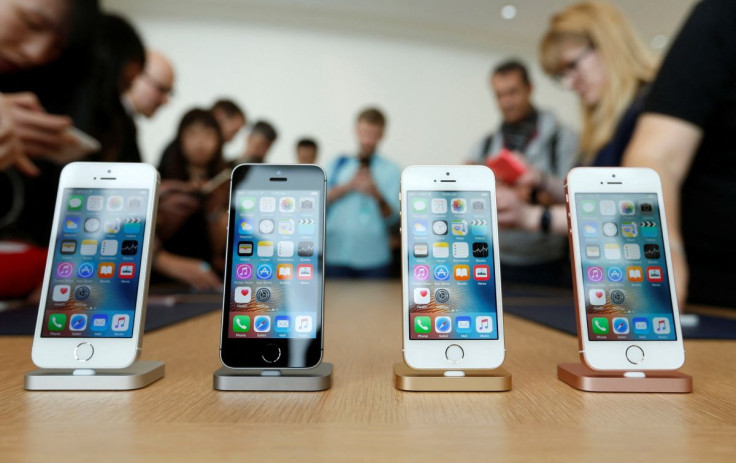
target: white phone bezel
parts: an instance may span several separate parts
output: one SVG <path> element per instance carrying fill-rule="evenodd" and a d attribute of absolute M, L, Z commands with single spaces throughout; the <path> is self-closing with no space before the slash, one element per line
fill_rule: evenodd
<path fill-rule="evenodd" d="M 157 171 L 152 165 L 141 163 L 98 163 L 76 162 L 67 165 L 61 172 L 42 290 L 32 349 L 32 362 L 40 368 L 83 368 L 87 369 L 104 368 L 116 369 L 130 366 L 136 359 L 142 344 L 142 329 L 145 316 L 150 268 L 153 232 L 155 225 L 159 176 Z M 63 207 L 64 190 L 68 188 L 92 188 L 111 189 L 128 188 L 149 190 L 146 220 L 141 251 L 135 315 L 133 322 L 133 331 L 131 338 L 99 338 L 79 337 L 67 338 L 41 337 L 45 314 L 60 217 Z M 83 362 L 75 359 L 75 347 L 84 342 L 90 343 L 94 349 L 94 355 L 88 360 Z"/>
<path fill-rule="evenodd" d="M 406 365 L 416 369 L 490 369 L 499 367 L 505 359 L 504 332 L 497 223 L 496 211 L 495 178 L 492 171 L 484 166 L 453 166 L 409 166 L 402 172 L 401 181 L 402 272 L 402 308 L 403 354 Z M 490 340 L 411 340 L 409 336 L 410 325 L 409 302 L 408 241 L 409 225 L 407 224 L 408 214 L 407 191 L 489 191 L 491 214 L 491 229 L 493 253 L 494 280 L 496 287 L 496 298 L 498 339 Z M 446 349 L 452 345 L 458 345 L 464 350 L 464 359 L 455 364 L 446 358 Z M 440 180 L 455 180 L 455 183 L 444 183 Z"/>
<path fill-rule="evenodd" d="M 578 325 L 578 334 L 581 358 L 589 367 L 596 370 L 677 370 L 684 364 L 684 350 L 670 249 L 665 211 L 660 180 L 656 172 L 646 168 L 576 168 L 569 173 L 566 180 L 566 191 L 574 276 L 574 286 Z M 663 239 L 665 257 L 673 310 L 673 323 L 676 335 L 676 341 L 641 341 L 637 340 L 615 341 L 590 341 L 588 332 L 579 233 L 575 196 L 579 193 L 641 193 L 656 194 L 659 208 Z M 626 351 L 632 345 L 639 346 L 644 352 L 644 360 L 639 364 L 633 364 L 627 360 Z"/>

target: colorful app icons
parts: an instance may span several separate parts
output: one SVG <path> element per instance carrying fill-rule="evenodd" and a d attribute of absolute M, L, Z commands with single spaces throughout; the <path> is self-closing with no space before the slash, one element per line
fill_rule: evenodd
<path fill-rule="evenodd" d="M 626 238 L 636 238 L 638 235 L 638 230 L 636 222 L 622 222 L 621 227 L 622 236 Z"/>
<path fill-rule="evenodd" d="M 599 232 L 598 224 L 597 224 L 593 222 L 585 222 L 582 226 L 583 233 L 585 237 L 594 237 L 598 236 Z"/>
<path fill-rule="evenodd" d="M 312 280 L 314 271 L 313 269 L 313 265 L 309 264 L 299 264 L 297 267 L 297 280 Z"/>
<path fill-rule="evenodd" d="M 443 198 L 433 198 L 431 201 L 431 212 L 434 214 L 443 214 L 447 213 L 447 200 Z"/>
<path fill-rule="evenodd" d="M 413 275 L 415 280 L 422 281 L 428 280 L 430 273 L 429 266 L 425 265 L 415 265 L 413 268 Z"/>
<path fill-rule="evenodd" d="M 451 201 L 451 208 L 452 212 L 457 214 L 462 213 L 466 213 L 467 211 L 467 207 L 466 200 L 462 198 L 453 198 Z"/>
<path fill-rule="evenodd" d="M 252 279 L 253 273 L 253 268 L 251 264 L 239 264 L 236 266 L 235 273 L 236 279 L 241 280 L 247 280 Z"/>
<path fill-rule="evenodd" d="M 621 267 L 617 267 L 613 266 L 615 267 L 609 267 L 607 270 L 607 277 L 610 282 L 619 282 L 623 281 L 624 276 L 623 274 L 623 270 Z"/>
<path fill-rule="evenodd" d="M 253 254 L 253 242 L 251 241 L 242 241 L 238 242 L 238 255 L 241 256 L 252 256 Z"/>
<path fill-rule="evenodd" d="M 82 209 L 84 197 L 83 195 L 70 195 L 68 199 L 67 206 L 67 210 L 74 211 L 78 211 Z"/>
<path fill-rule="evenodd" d="M 288 316 L 277 316 L 274 321 L 274 331 L 278 333 L 289 333 L 291 326 L 291 318 Z"/>
<path fill-rule="evenodd" d="M 296 222 L 292 219 L 283 219 L 278 221 L 278 233 L 282 235 L 289 235 L 294 234 L 296 226 Z"/>
<path fill-rule="evenodd" d="M 450 317 L 446 316 L 437 316 L 435 319 L 435 331 L 440 334 L 447 334 L 451 332 L 452 324 Z"/>
<path fill-rule="evenodd" d="M 239 208 L 240 212 L 245 214 L 254 213 L 256 209 L 256 198 L 251 196 L 247 196 L 241 198 L 239 202 Z"/>
<path fill-rule="evenodd" d="M 236 304 L 246 304 L 251 302 L 252 296 L 252 291 L 251 287 L 236 287 L 234 291 L 234 300 Z"/>
<path fill-rule="evenodd" d="M 121 227 L 121 222 L 119 218 L 115 218 L 110 220 L 106 220 L 104 224 L 104 232 L 108 234 L 114 234 L 119 232 Z"/>
<path fill-rule="evenodd" d="M 626 317 L 614 317 L 611 324 L 612 326 L 613 333 L 620 335 L 628 334 L 630 330 L 629 321 Z"/>
<path fill-rule="evenodd" d="M 93 256 L 97 254 L 98 240 L 87 239 L 81 241 L 80 254 L 84 256 Z"/>
<path fill-rule="evenodd" d="M 113 196 L 108 197 L 107 202 L 107 211 L 121 211 L 123 207 L 124 202 L 122 196 L 113 195 Z"/>
<path fill-rule="evenodd" d="M 588 215 L 590 215 L 595 214 L 596 210 L 595 200 L 582 200 L 580 203 L 580 208 L 583 214 Z"/>
<path fill-rule="evenodd" d="M 466 220 L 453 220 L 451 226 L 452 234 L 456 236 L 466 236 L 468 233 L 468 225 Z"/>
<path fill-rule="evenodd" d="M 476 316 L 476 333 L 487 334 L 493 332 L 493 320 L 491 316 L 488 315 Z"/>
<path fill-rule="evenodd" d="M 312 241 L 300 241 L 298 244 L 297 255 L 301 257 L 310 257 L 314 255 L 314 245 Z"/>
<path fill-rule="evenodd" d="M 47 329 L 50 331 L 63 331 L 66 325 L 67 318 L 66 314 L 50 314 L 47 324 Z"/>
<path fill-rule="evenodd" d="M 309 218 L 301 218 L 303 219 L 298 219 L 297 224 L 297 229 L 299 234 L 304 235 L 313 235 L 315 232 L 315 228 L 316 220 Z"/>
<path fill-rule="evenodd" d="M 271 320 L 270 316 L 258 315 L 260 316 L 255 316 L 253 324 L 254 332 L 261 333 L 269 332 L 271 328 Z"/>
<path fill-rule="evenodd" d="M 670 334 L 671 330 L 670 321 L 668 317 L 654 317 L 652 321 L 652 325 L 654 333 L 659 335 L 663 335 Z"/>
<path fill-rule="evenodd" d="M 606 295 L 604 290 L 599 288 L 589 289 L 589 300 L 591 305 L 596 306 L 602 306 L 606 304 Z"/>
<path fill-rule="evenodd" d="M 624 258 L 627 260 L 637 260 L 641 259 L 641 252 L 639 244 L 624 244 Z"/>
<path fill-rule="evenodd" d="M 431 318 L 427 316 L 416 316 L 414 319 L 414 329 L 415 333 L 422 334 L 426 334 L 431 332 Z"/>
<path fill-rule="evenodd" d="M 272 257 L 274 254 L 274 243 L 271 241 L 259 241 L 257 245 L 257 256 L 262 257 Z"/>
<path fill-rule="evenodd" d="M 279 201 L 279 211 L 283 213 L 290 213 L 294 211 L 296 207 L 296 203 L 295 198 L 291 197 L 282 197 Z"/>
<path fill-rule="evenodd" d="M 439 281 L 447 281 L 450 277 L 450 272 L 448 267 L 444 265 L 438 265 L 434 267 L 433 274 L 434 280 Z"/>
<path fill-rule="evenodd" d="M 295 331 L 298 333 L 310 333 L 313 329 L 313 317 L 308 315 L 300 315 L 295 318 Z"/>
<path fill-rule="evenodd" d="M 609 243 L 604 245 L 604 255 L 606 259 L 613 260 L 621 260 L 621 248 L 619 244 L 615 243 Z"/>
<path fill-rule="evenodd" d="M 414 257 L 422 258 L 427 257 L 428 257 L 429 252 L 427 243 L 415 243 L 413 249 L 413 253 Z"/>
<path fill-rule="evenodd" d="M 118 252 L 118 244 L 119 244 L 118 240 L 102 240 L 100 248 L 100 255 L 105 256 L 115 256 Z"/>
<path fill-rule="evenodd" d="M 233 318 L 233 332 L 238 333 L 247 333 L 250 329 L 250 317 L 247 315 L 235 315 Z"/>
<path fill-rule="evenodd" d="M 433 233 L 436 235 L 446 235 L 448 231 L 448 225 L 446 221 L 442 220 L 437 220 L 433 222 L 432 227 Z"/>
<path fill-rule="evenodd" d="M 635 213 L 635 206 L 633 202 L 634 201 L 625 200 L 621 200 L 623 201 L 619 201 L 619 211 L 621 215 L 634 215 Z"/>
<path fill-rule="evenodd" d="M 80 263 L 77 273 L 77 277 L 85 279 L 90 278 L 94 275 L 95 270 L 93 264 L 88 262 Z"/>
<path fill-rule="evenodd" d="M 423 236 L 427 234 L 428 230 L 428 225 L 427 221 L 423 220 L 415 220 L 412 225 L 412 229 L 415 235 L 419 236 Z"/>
<path fill-rule="evenodd" d="M 87 300 L 91 294 L 91 290 L 90 286 L 82 285 L 78 285 L 80 286 L 76 286 L 74 293 L 75 295 L 75 299 L 81 301 Z"/>
<path fill-rule="evenodd" d="M 477 281 L 488 281 L 490 278 L 490 267 L 487 265 L 475 265 L 473 268 L 474 279 Z"/>
<path fill-rule="evenodd" d="M 658 244 L 644 244 L 643 248 L 644 250 L 644 254 L 645 258 L 652 260 L 661 258 L 660 248 Z"/>
<path fill-rule="evenodd" d="M 249 218 L 244 218 L 239 220 L 238 230 L 241 235 L 252 235 L 255 230 L 255 224 L 253 220 Z"/>
<path fill-rule="evenodd" d="M 615 215 L 616 213 L 616 209 L 615 202 L 611 200 L 601 200 L 599 206 L 601 215 Z"/>
<path fill-rule="evenodd" d="M 259 208 L 261 212 L 266 213 L 270 213 L 275 212 L 276 205 L 276 201 L 275 197 L 262 197 L 260 200 Z"/>
<path fill-rule="evenodd" d="M 448 290 L 444 288 L 441 288 L 436 290 L 434 295 L 436 303 L 441 303 L 443 304 L 449 302 L 450 296 L 450 294 Z"/>
<path fill-rule="evenodd" d="M 469 258 L 469 246 L 467 242 L 454 242 L 452 246 L 452 250 L 453 258 L 460 259 Z"/>
<path fill-rule="evenodd" d="M 262 264 L 257 267 L 256 273 L 259 280 L 268 280 L 272 279 L 273 275 L 273 268 L 268 264 Z"/>
<path fill-rule="evenodd" d="M 76 233 L 79 229 L 81 219 L 78 217 L 66 217 L 63 222 L 63 232 L 68 233 Z"/>
<path fill-rule="evenodd" d="M 611 290 L 609 296 L 613 304 L 622 305 L 625 301 L 625 295 L 624 291 L 617 289 L 613 289 L 615 290 Z"/>
<path fill-rule="evenodd" d="M 474 242 L 472 246 L 472 250 L 474 258 L 485 258 L 489 257 L 489 252 L 488 243 L 484 242 Z"/>
<path fill-rule="evenodd" d="M 470 221 L 471 234 L 475 236 L 484 236 L 488 234 L 488 224 L 487 220 L 483 219 L 474 219 Z"/>
<path fill-rule="evenodd" d="M 108 314 L 93 314 L 91 320 L 90 327 L 92 331 L 104 331 L 107 329 L 108 319 Z"/>
<path fill-rule="evenodd" d="M 126 234 L 137 234 L 141 232 L 142 224 L 142 219 L 138 218 L 129 218 L 124 219 L 123 226 L 123 232 Z"/>
<path fill-rule="evenodd" d="M 52 302 L 65 302 L 70 299 L 71 287 L 68 285 L 55 285 L 53 289 L 52 296 Z"/>
<path fill-rule="evenodd" d="M 75 240 L 63 240 L 61 244 L 61 248 L 60 250 L 61 254 L 67 255 L 71 255 L 75 253 L 76 251 L 77 245 L 77 241 Z"/>
<path fill-rule="evenodd" d="M 644 278 L 643 271 L 642 267 L 638 266 L 630 266 L 626 268 L 627 281 L 632 282 L 643 282 Z"/>
<path fill-rule="evenodd" d="M 449 256 L 450 248 L 449 243 L 445 242 L 433 242 L 433 257 L 439 259 L 448 258 Z"/>
<path fill-rule="evenodd" d="M 86 210 L 97 212 L 102 210 L 103 208 L 104 201 L 102 196 L 89 196 L 87 199 Z"/>
<path fill-rule="evenodd" d="M 427 211 L 427 199 L 423 198 L 414 198 L 412 201 L 412 208 L 414 212 L 419 213 L 423 213 Z"/>
<path fill-rule="evenodd" d="M 414 304 L 430 304 L 430 292 L 428 288 L 415 288 L 413 293 L 414 297 Z"/>
<path fill-rule="evenodd" d="M 597 266 L 589 266 L 586 270 L 588 281 L 593 282 L 599 282 L 603 280 L 603 271 L 601 267 Z"/>
<path fill-rule="evenodd" d="M 293 264 L 277 264 L 277 280 L 291 280 L 293 276 Z"/>
<path fill-rule="evenodd" d="M 82 331 L 86 329 L 87 325 L 87 314 L 74 314 L 70 316 L 69 329 L 72 331 Z"/>
<path fill-rule="evenodd" d="M 642 237 L 647 238 L 655 238 L 659 235 L 656 222 L 652 221 L 641 221 L 639 224 L 639 229 Z"/>
<path fill-rule="evenodd" d="M 111 327 L 112 331 L 119 332 L 127 331 L 129 327 L 130 320 L 130 316 L 126 314 L 114 314 L 112 318 Z"/>
<path fill-rule="evenodd" d="M 663 281 L 663 272 L 662 267 L 656 266 L 651 266 L 646 268 L 647 279 L 649 282 L 658 283 Z"/>
<path fill-rule="evenodd" d="M 618 235 L 618 228 L 615 222 L 605 222 L 602 226 L 602 231 L 604 236 L 609 237 L 614 237 Z"/>
<path fill-rule="evenodd" d="M 585 249 L 586 257 L 588 258 L 595 259 L 600 258 L 601 255 L 600 246 L 596 245 L 588 245 Z"/>
<path fill-rule="evenodd" d="M 650 330 L 649 323 L 649 319 L 642 317 L 636 317 L 632 321 L 633 330 L 635 334 L 648 334 Z"/>
<path fill-rule="evenodd" d="M 607 335 L 609 332 L 609 322 L 607 318 L 603 317 L 593 317 L 591 323 L 592 329 L 594 334 L 599 335 Z"/>
<path fill-rule="evenodd" d="M 133 256 L 137 254 L 138 248 L 138 240 L 123 240 L 121 250 L 121 255 L 126 256 Z"/>
<path fill-rule="evenodd" d="M 128 262 L 124 262 L 119 264 L 118 277 L 122 279 L 131 279 L 135 277 L 136 265 L 135 263 Z"/>
<path fill-rule="evenodd" d="M 259 232 L 262 234 L 268 234 L 273 233 L 274 229 L 274 221 L 270 219 L 264 219 L 259 222 Z"/>
<path fill-rule="evenodd" d="M 277 245 L 277 257 L 292 257 L 294 254 L 294 241 L 279 241 Z"/>
<path fill-rule="evenodd" d="M 56 268 L 56 277 L 64 279 L 69 278 L 74 274 L 74 265 L 70 262 L 60 262 Z"/>
<path fill-rule="evenodd" d="M 470 279 L 470 269 L 468 265 L 455 265 L 453 268 L 454 278 L 458 281 L 466 281 Z"/>
<path fill-rule="evenodd" d="M 472 327 L 471 323 L 472 323 L 471 317 L 467 316 L 459 316 L 455 318 L 455 326 L 456 332 L 461 333 L 469 333 L 472 331 Z"/>

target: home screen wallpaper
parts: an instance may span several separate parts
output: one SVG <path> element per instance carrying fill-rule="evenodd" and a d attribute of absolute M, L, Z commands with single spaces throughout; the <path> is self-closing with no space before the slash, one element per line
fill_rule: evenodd
<path fill-rule="evenodd" d="M 315 338 L 320 325 L 321 277 L 321 234 L 320 197 L 318 191 L 236 190 L 231 212 L 235 217 L 231 231 L 232 255 L 229 309 L 229 338 Z"/>
<path fill-rule="evenodd" d="M 579 228 L 580 251 L 588 328 L 590 340 L 675 340 L 676 336 L 664 248 L 659 208 L 656 194 L 638 193 L 578 193 L 575 198 Z"/>
<path fill-rule="evenodd" d="M 491 227 L 491 205 L 489 191 L 407 191 L 407 229 L 407 253 L 409 286 L 409 336 L 413 340 L 442 339 L 446 340 L 467 339 L 498 339 L 496 295 Z"/>
<path fill-rule="evenodd" d="M 75 189 L 64 189 L 49 286 L 41 336 L 46 337 L 132 337 L 140 272 L 141 258 L 149 191 L 137 189 Z"/>

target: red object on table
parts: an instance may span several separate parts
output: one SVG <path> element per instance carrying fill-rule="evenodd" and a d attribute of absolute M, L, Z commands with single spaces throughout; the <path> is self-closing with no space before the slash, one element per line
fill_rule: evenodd
<path fill-rule="evenodd" d="M 526 172 L 527 168 L 526 164 L 513 155 L 508 149 L 504 148 L 496 155 L 488 158 L 486 162 L 487 167 L 491 168 L 498 179 L 508 184 L 514 184 L 518 179 L 522 175 Z"/>
<path fill-rule="evenodd" d="M 22 242 L 0 241 L 0 299 L 7 299 L 18 298 L 28 295 L 42 283 L 44 275 L 47 253 L 46 249 Z"/>

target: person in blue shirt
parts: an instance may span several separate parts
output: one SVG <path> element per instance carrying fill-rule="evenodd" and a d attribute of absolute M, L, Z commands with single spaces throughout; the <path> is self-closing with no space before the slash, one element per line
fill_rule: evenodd
<path fill-rule="evenodd" d="M 356 124 L 356 131 L 359 147 L 356 156 L 340 156 L 327 167 L 328 181 L 326 231 L 326 271 L 328 277 L 347 278 L 385 278 L 390 276 L 392 259 L 391 244 L 391 227 L 398 223 L 399 213 L 400 167 L 377 153 L 377 148 L 384 135 L 386 119 L 382 112 L 375 108 L 368 108 L 359 113 Z"/>

